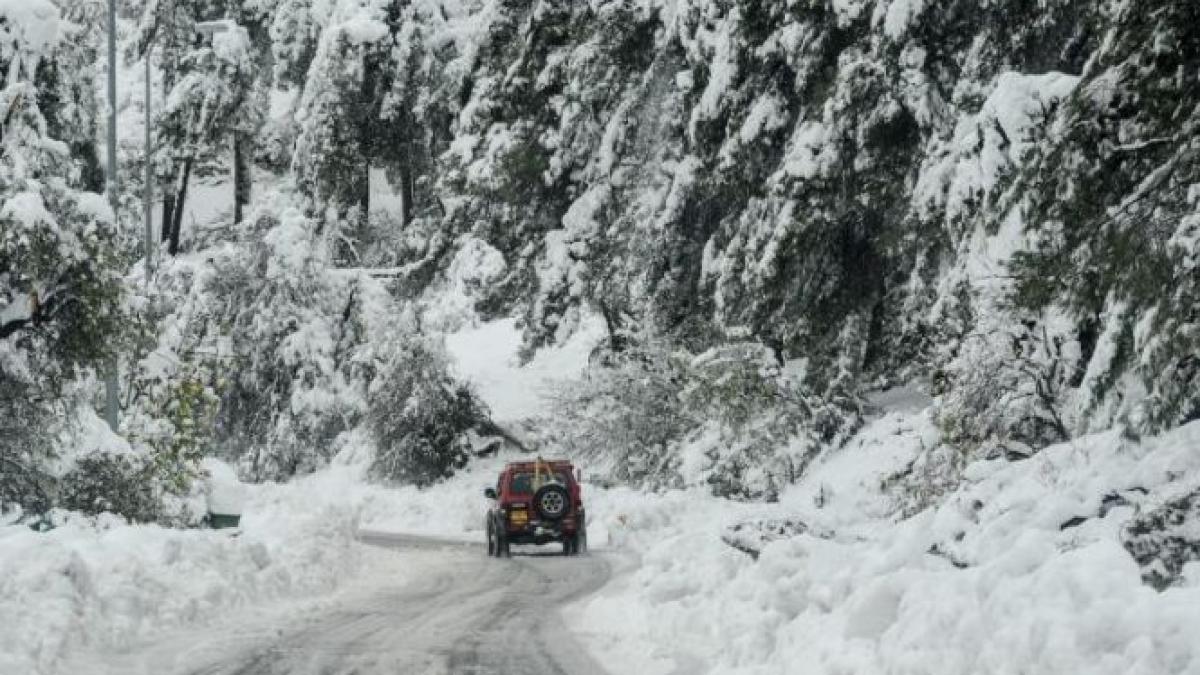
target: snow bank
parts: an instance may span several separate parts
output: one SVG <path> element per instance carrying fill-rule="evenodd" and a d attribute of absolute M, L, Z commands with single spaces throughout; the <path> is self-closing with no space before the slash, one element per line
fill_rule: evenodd
<path fill-rule="evenodd" d="M 622 513 L 606 518 L 613 544 L 641 560 L 635 571 L 567 615 L 598 657 L 617 657 L 627 671 L 646 672 L 782 673 L 845 673 L 1055 673 L 1199 673 L 1200 580 L 1189 572 L 1183 584 L 1160 593 L 1142 583 L 1139 567 L 1121 545 L 1121 532 L 1138 505 L 1118 506 L 1100 515 L 1102 499 L 1110 493 L 1142 495 L 1141 508 L 1151 508 L 1178 493 L 1182 477 L 1200 475 L 1200 422 L 1137 445 L 1112 432 L 1049 448 L 1026 462 L 989 461 L 968 466 L 966 482 L 938 505 L 902 522 L 888 516 L 887 496 L 880 491 L 881 477 L 905 465 L 933 430 L 924 416 L 892 415 L 869 426 L 855 444 L 821 465 L 777 505 L 729 505 L 695 492 L 659 496 L 625 495 Z M 734 519 L 783 514 L 795 515 L 814 525 L 808 533 L 767 544 L 757 562 L 719 542 L 720 531 Z"/>
<path fill-rule="evenodd" d="M 213 622 L 251 604 L 332 590 L 359 566 L 359 554 L 353 538 L 357 520 L 354 510 L 327 500 L 313 502 L 309 486 L 302 481 L 290 486 L 260 486 L 245 507 L 240 534 L 217 530 L 172 530 L 150 525 L 131 526 L 112 517 L 71 520 L 49 533 L 36 533 L 21 525 L 0 528 L 0 675 L 34 675 L 55 673 L 68 653 L 81 648 L 117 648 L 132 645 L 166 629 Z"/>

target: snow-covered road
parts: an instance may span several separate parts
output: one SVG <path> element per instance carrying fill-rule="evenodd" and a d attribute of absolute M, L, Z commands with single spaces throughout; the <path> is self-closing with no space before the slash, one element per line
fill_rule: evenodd
<path fill-rule="evenodd" d="M 147 649 L 104 660 L 111 672 L 177 675 L 325 675 L 515 673 L 601 675 L 605 672 L 567 632 L 561 612 L 563 605 L 596 590 L 608 580 L 611 566 L 605 555 L 593 553 L 571 558 L 533 551 L 515 551 L 511 559 L 489 559 L 481 546 L 421 537 L 374 532 L 361 535 L 364 542 L 388 549 L 408 571 L 391 580 L 384 571 L 354 584 L 354 588 L 316 610 L 298 612 L 287 620 L 260 621 L 258 625 L 232 627 L 160 642 Z"/>

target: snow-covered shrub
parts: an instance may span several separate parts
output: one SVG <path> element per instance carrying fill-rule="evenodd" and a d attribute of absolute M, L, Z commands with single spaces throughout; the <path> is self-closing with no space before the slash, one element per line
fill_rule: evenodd
<path fill-rule="evenodd" d="M 222 374 L 221 402 L 216 416 L 216 451 L 224 458 L 241 461 L 244 472 L 254 479 L 279 479 L 315 470 L 334 454 L 336 436 L 356 425 L 364 410 L 363 394 L 374 364 L 360 357 L 365 335 L 361 283 L 356 275 L 341 275 L 329 267 L 329 239 L 318 233 L 315 224 L 297 211 L 284 206 L 283 198 L 264 202 L 252 216 L 246 254 L 220 260 L 208 288 L 219 311 L 211 328 L 214 348 L 227 340 L 228 352 Z"/>
<path fill-rule="evenodd" d="M 930 447 L 922 447 L 915 457 L 903 469 L 884 478 L 881 482 L 881 489 L 892 496 L 898 513 L 905 517 L 909 517 L 938 504 L 961 484 L 964 471 L 970 459 L 967 452 L 957 446 L 944 443 L 938 443 Z"/>
<path fill-rule="evenodd" d="M 153 478 L 161 496 L 167 500 L 189 496 L 200 473 L 199 459 L 217 450 L 216 416 L 229 378 L 230 364 L 221 327 L 225 307 L 222 296 L 213 292 L 213 276 L 239 254 L 230 244 L 206 251 L 204 258 L 167 260 L 161 265 L 152 284 L 131 289 L 131 304 L 136 310 L 138 334 L 128 372 L 129 403 L 123 412 L 122 433 L 138 452 L 145 455 L 154 467 Z"/>
<path fill-rule="evenodd" d="M 832 385 L 824 396 L 814 393 L 811 386 L 783 370 L 770 349 L 758 343 L 736 343 L 704 352 L 690 362 L 688 383 L 681 396 L 694 419 L 703 423 L 700 431 L 689 435 L 687 453 L 702 452 L 704 459 L 697 465 L 695 460 L 688 462 L 700 469 L 716 495 L 731 497 L 772 497 L 780 487 L 797 481 L 809 463 L 824 449 L 838 446 L 857 428 L 861 415 L 861 405 L 853 394 Z"/>
<path fill-rule="evenodd" d="M 584 382 L 561 386 L 556 394 L 559 414 L 547 422 L 555 428 L 554 438 L 576 453 L 602 459 L 619 479 L 656 486 L 704 483 L 717 495 L 741 498 L 771 498 L 782 486 L 795 482 L 820 450 L 840 444 L 859 424 L 862 409 L 856 395 L 843 389 L 839 380 L 821 395 L 795 374 L 781 367 L 770 348 L 754 342 L 734 342 L 695 356 L 652 336 L 638 336 L 620 352 L 604 354 L 593 362 Z"/>
<path fill-rule="evenodd" d="M 53 422 L 65 417 L 67 390 L 75 380 L 108 363 L 123 348 L 127 323 L 121 279 L 125 262 L 120 232 L 110 207 L 95 189 L 92 121 L 97 117 L 91 69 L 76 67 L 86 61 L 88 41 L 77 26 L 69 25 L 55 5 L 45 0 L 0 3 L 0 104 L 0 298 L 0 502 L 13 502 L 35 511 L 53 506 Z"/>
<path fill-rule="evenodd" d="M 92 516 L 107 512 L 120 515 L 137 522 L 148 522 L 156 520 L 159 514 L 159 501 L 154 489 L 155 467 L 146 458 L 129 454 L 95 453 L 77 459 L 74 467 L 60 479 L 60 507 Z"/>
<path fill-rule="evenodd" d="M 449 374 L 446 357 L 436 346 L 421 336 L 411 336 L 402 341 L 371 386 L 366 420 L 377 450 L 370 471 L 377 478 L 407 484 L 426 485 L 451 475 L 468 462 L 470 446 L 466 433 L 487 416 L 484 406 L 468 386 L 455 382 Z"/>
<path fill-rule="evenodd" d="M 992 332 L 970 334 L 960 346 L 958 355 L 942 372 L 938 384 L 941 402 L 937 413 L 947 441 L 969 449 L 982 448 L 983 454 L 999 453 L 1012 457 L 1025 457 L 1042 448 L 1069 439 L 1072 431 L 1064 410 L 1069 400 L 1069 386 L 1074 376 L 1078 356 L 1071 353 L 1077 346 L 1049 333 L 1045 327 L 1030 322 L 1010 328 L 995 328 Z"/>
<path fill-rule="evenodd" d="M 318 234 L 314 223 L 292 207 L 294 196 L 270 192 L 262 196 L 237 232 L 239 240 L 216 245 L 193 256 L 166 261 L 141 303 L 142 311 L 157 331 L 144 343 L 131 378 L 134 400 L 125 425 L 132 440 L 152 448 L 158 463 L 183 491 L 204 455 L 216 455 L 240 467 L 245 477 L 256 480 L 283 479 L 319 468 L 336 451 L 335 439 L 358 423 L 365 408 L 364 392 L 376 366 L 365 346 L 368 321 L 393 311 L 385 305 L 366 308 L 364 298 L 374 292 L 371 280 L 333 270 L 328 260 L 328 234 Z"/>
<path fill-rule="evenodd" d="M 1073 407 L 1083 375 L 1078 369 L 1080 346 L 1077 340 L 1050 329 L 1047 322 L 1029 320 L 1001 326 L 988 316 L 959 342 L 945 365 L 935 371 L 932 391 L 937 398 L 933 413 L 941 433 L 940 443 L 924 448 L 904 470 L 886 478 L 884 488 L 897 500 L 901 512 L 911 515 L 935 504 L 958 486 L 965 468 L 974 459 L 1002 457 L 1013 461 L 1026 459 L 1046 447 L 1070 439 L 1086 422 L 1086 416 Z"/>
<path fill-rule="evenodd" d="M 2 376 L 0 371 L 0 469 L 0 512 L 14 506 L 25 512 L 40 513 L 50 508 L 53 502 L 53 477 L 49 472 L 55 449 L 52 436 L 44 432 L 52 423 L 52 408 L 42 401 L 36 400 L 32 387 L 26 382 Z"/>
<path fill-rule="evenodd" d="M 609 465 L 614 476 L 622 480 L 654 486 L 677 485 L 681 480 L 677 443 L 695 423 L 685 410 L 681 396 L 687 378 L 688 354 L 673 352 L 665 342 L 652 336 L 643 336 L 622 351 L 598 350 L 582 381 L 561 384 L 553 393 L 556 414 L 545 422 L 551 436 L 569 455 L 593 458 Z"/>

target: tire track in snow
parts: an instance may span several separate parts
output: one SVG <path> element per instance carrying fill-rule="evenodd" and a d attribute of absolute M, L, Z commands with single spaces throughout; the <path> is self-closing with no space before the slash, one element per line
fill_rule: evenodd
<path fill-rule="evenodd" d="M 372 584 L 339 598 L 316 615 L 265 629 L 197 634 L 192 642 L 176 638 L 140 654 L 125 654 L 119 672 L 165 675 L 388 675 L 398 674 L 453 675 L 463 674 L 600 675 L 606 673 L 567 630 L 561 611 L 564 605 L 598 589 L 610 578 L 611 565 L 604 555 L 590 554 L 573 557 L 515 553 L 511 559 L 487 558 L 482 545 L 376 532 L 363 532 L 359 538 L 368 544 L 404 551 L 420 563 L 421 576 L 402 585 Z"/>

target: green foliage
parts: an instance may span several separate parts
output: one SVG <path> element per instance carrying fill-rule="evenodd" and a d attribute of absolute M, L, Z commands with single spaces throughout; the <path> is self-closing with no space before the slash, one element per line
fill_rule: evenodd
<path fill-rule="evenodd" d="M 61 478 L 61 508 L 93 515 L 107 512 L 123 516 L 135 522 L 151 522 L 158 519 L 160 504 L 154 489 L 155 466 L 142 458 L 115 454 L 93 454 L 78 458 L 76 466 Z"/>
<path fill-rule="evenodd" d="M 543 176 L 549 166 L 546 152 L 531 139 L 522 138 L 503 154 L 499 162 L 499 184 L 497 195 L 505 201 L 514 204 L 519 204 L 534 197 L 544 189 Z"/>
<path fill-rule="evenodd" d="M 93 125 L 96 116 L 93 71 L 85 67 L 91 42 L 60 33 L 59 10 L 47 2 L 22 17 L 36 25 L 13 27 L 7 14 L 0 21 L 0 70 L 6 74 L 0 88 L 3 114 L 0 118 L 0 421 L 0 500 L 36 512 L 55 505 L 56 440 L 52 433 L 68 410 L 68 390 L 74 382 L 106 363 L 126 346 L 128 317 L 122 280 L 125 262 L 118 225 L 103 197 L 89 190 L 95 178 L 89 174 Z"/>
<path fill-rule="evenodd" d="M 0 511 L 15 506 L 29 513 L 43 513 L 53 505 L 55 496 L 55 479 L 51 472 L 52 463 L 56 456 L 53 440 L 50 435 L 42 432 L 53 424 L 54 408 L 34 395 L 37 389 L 29 383 L 0 371 L 4 386 L 0 386 Z"/>
<path fill-rule="evenodd" d="M 219 401 L 219 392 L 215 392 L 203 381 L 193 375 L 179 378 L 173 382 L 172 392 L 166 407 L 165 418 L 171 425 L 174 431 L 165 447 L 156 448 L 153 459 L 156 474 L 169 490 L 176 494 L 184 494 L 191 487 L 191 480 L 196 476 L 199 462 L 206 454 L 212 454 L 210 445 L 213 435 L 213 424 Z"/>

